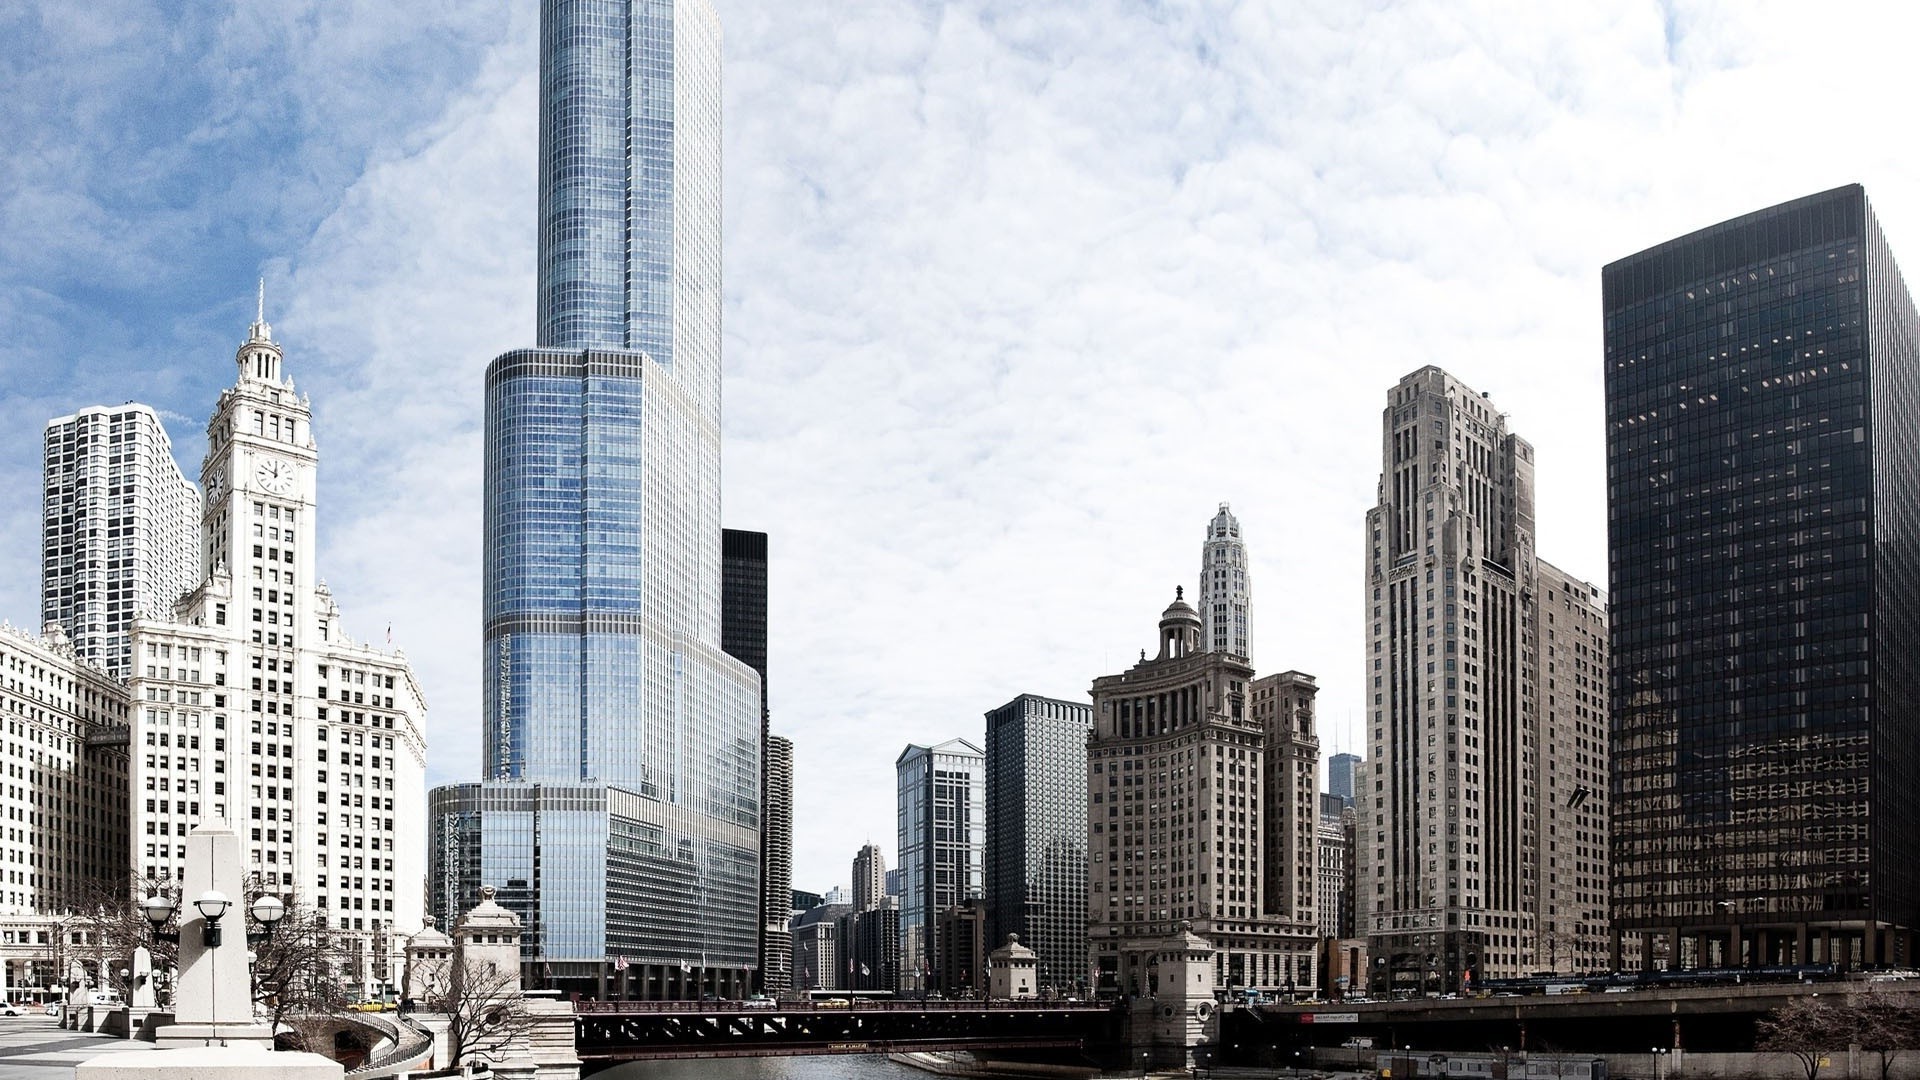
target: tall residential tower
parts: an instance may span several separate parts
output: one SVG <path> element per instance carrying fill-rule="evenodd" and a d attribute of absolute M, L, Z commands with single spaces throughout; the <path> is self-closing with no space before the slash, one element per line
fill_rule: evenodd
<path fill-rule="evenodd" d="M 1359 820 L 1356 916 L 1375 962 L 1373 990 L 1458 991 L 1469 971 L 1498 977 L 1559 965 L 1598 967 L 1604 935 L 1606 844 L 1605 702 L 1598 683 L 1606 656 L 1605 601 L 1599 591 L 1538 559 L 1534 547 L 1533 451 L 1487 398 L 1431 365 L 1405 376 L 1390 392 L 1383 417 L 1379 505 L 1368 513 L 1365 594 L 1370 755 L 1356 799 Z"/>
<path fill-rule="evenodd" d="M 48 421 L 45 428 L 42 517 L 42 620 L 61 625 L 76 657 L 124 679 L 128 666 L 128 631 L 136 617 L 170 617 L 174 603 L 201 580 L 200 534 L 201 495 L 181 474 L 160 418 L 146 405 L 130 403 L 112 408 L 94 407 Z"/>
<path fill-rule="evenodd" d="M 883 853 L 878 846 L 870 843 L 859 849 L 852 863 L 852 905 L 855 911 L 863 911 L 882 906 L 887 896 L 886 883 L 887 872 Z"/>
<path fill-rule="evenodd" d="M 720 26 L 711 0 L 543 0 L 541 19 L 537 346 L 497 356 L 486 375 L 483 633 L 484 792 L 436 792 L 436 826 L 456 826 L 478 802 L 481 876 L 525 922 L 523 959 L 558 987 L 599 995 L 617 964 L 622 993 L 652 999 L 735 993 L 754 984 L 761 939 L 761 691 L 753 669 L 722 651 L 721 421 Z"/>
<path fill-rule="evenodd" d="M 1616 965 L 1914 964 L 1920 892 L 1920 630 L 1920 318 L 1863 189 L 1855 184 L 1777 205 L 1665 242 L 1603 269 L 1612 633 L 1613 916 Z"/>

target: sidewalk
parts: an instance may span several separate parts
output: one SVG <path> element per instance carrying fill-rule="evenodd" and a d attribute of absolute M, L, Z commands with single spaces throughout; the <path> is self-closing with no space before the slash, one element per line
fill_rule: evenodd
<path fill-rule="evenodd" d="M 0 1080 L 71 1080 L 76 1065 L 97 1055 L 112 1052 L 132 1052 L 152 1049 L 152 1044 L 61 1030 L 55 1018 L 36 1012 L 22 1017 L 0 1017 Z"/>

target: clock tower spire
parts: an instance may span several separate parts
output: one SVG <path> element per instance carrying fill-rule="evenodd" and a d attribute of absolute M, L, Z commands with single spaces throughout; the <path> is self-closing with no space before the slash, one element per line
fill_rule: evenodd
<path fill-rule="evenodd" d="M 283 356 L 279 345 L 272 340 L 271 329 L 264 316 L 264 278 L 258 282 L 256 318 L 250 326 L 247 338 L 236 353 L 236 361 L 242 382 L 253 381 L 276 383 L 281 382 L 280 365 Z"/>

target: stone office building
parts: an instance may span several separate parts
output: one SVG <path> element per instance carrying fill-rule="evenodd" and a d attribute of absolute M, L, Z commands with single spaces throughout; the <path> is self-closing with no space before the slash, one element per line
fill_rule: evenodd
<path fill-rule="evenodd" d="M 1154 993 L 1154 957 L 1185 924 L 1213 945 L 1213 986 L 1283 993 L 1287 985 L 1312 986 L 1315 948 L 1311 872 L 1305 884 L 1307 914 L 1301 919 L 1292 863 L 1279 877 L 1284 894 L 1269 900 L 1268 861 L 1289 858 L 1275 836 L 1292 834 L 1291 822 L 1267 820 L 1271 740 L 1291 738 L 1288 730 L 1270 732 L 1253 713 L 1253 668 L 1233 654 L 1201 651 L 1202 619 L 1178 593 L 1160 620 L 1158 653 L 1120 674 L 1096 678 L 1092 688 L 1094 728 L 1088 744 L 1089 955 L 1097 993 L 1132 998 Z"/>

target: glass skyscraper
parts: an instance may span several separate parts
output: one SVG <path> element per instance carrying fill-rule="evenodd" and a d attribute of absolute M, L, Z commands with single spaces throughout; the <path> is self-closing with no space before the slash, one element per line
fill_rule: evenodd
<path fill-rule="evenodd" d="M 899 948 L 899 989 L 917 993 L 936 985 L 943 958 L 937 955 L 934 932 L 939 914 L 970 898 L 982 897 L 985 820 L 984 753 L 964 739 L 952 739 L 934 746 L 909 745 L 896 760 L 898 803 L 898 837 L 902 891 L 898 920 Z"/>
<path fill-rule="evenodd" d="M 481 874 L 524 919 L 526 959 L 568 990 L 638 997 L 696 996 L 751 986 L 759 942 L 760 692 L 754 670 L 722 651 L 720 498 L 720 29 L 710 0 L 543 0 L 541 33 L 537 346 L 496 357 L 486 376 L 483 782 L 544 790 L 521 799 L 480 797 Z M 649 881 L 674 883 L 637 904 L 630 892 Z M 512 828 L 485 819 L 508 801 L 516 804 Z"/>
<path fill-rule="evenodd" d="M 1682 967 L 1788 963 L 1913 964 L 1920 891 L 1914 841 L 1920 818 L 1920 434 L 1920 319 L 1862 188 L 1852 185 L 1774 206 L 1680 237 L 1608 265 L 1603 272 L 1611 594 L 1611 901 L 1614 965 Z"/>
<path fill-rule="evenodd" d="M 1001 947 L 1012 933 L 1038 955 L 1040 990 L 1086 986 L 1087 804 L 1084 788 L 1092 714 L 1090 704 L 1023 694 L 986 714 L 984 875 L 987 905 L 987 951 Z"/>
<path fill-rule="evenodd" d="M 1356 774 L 1363 760 L 1359 755 L 1348 753 L 1333 754 L 1329 760 L 1328 783 L 1328 792 L 1340 798 L 1344 806 L 1354 806 L 1356 783 Z"/>

